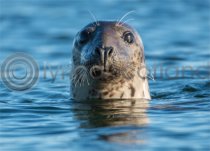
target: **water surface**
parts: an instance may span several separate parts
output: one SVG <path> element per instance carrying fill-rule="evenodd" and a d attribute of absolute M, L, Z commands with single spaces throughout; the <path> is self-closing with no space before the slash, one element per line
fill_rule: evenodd
<path fill-rule="evenodd" d="M 206 0 L 202 1 L 196 0 L 165 0 L 157 1 L 153 0 L 127 1 L 122 2 L 117 0 L 97 1 L 37 0 L 0 0 L 0 64 L 4 61 L 6 57 L 17 52 L 23 52 L 32 56 L 37 62 L 40 68 L 40 76 L 36 85 L 30 90 L 23 92 L 11 91 L 0 81 L 0 150 L 20 151 L 25 150 L 30 151 L 79 150 L 162 150 L 193 150 L 206 151 L 210 149 L 210 67 L 210 12 L 210 2 Z M 44 73 L 45 67 L 50 68 L 55 74 L 58 64 L 68 69 L 69 61 L 73 39 L 78 30 L 93 20 L 88 10 L 92 11 L 99 20 L 115 20 L 121 17 L 128 11 L 135 10 L 133 14 L 127 17 L 135 19 L 127 22 L 137 29 L 143 39 L 147 64 L 156 80 L 149 79 L 152 101 L 140 100 L 128 100 L 100 102 L 84 102 L 71 100 L 69 92 L 69 81 L 68 76 L 63 76 L 60 71 L 54 81 L 48 69 L 45 77 Z M 187 66 L 193 67 L 185 71 L 181 70 Z"/>

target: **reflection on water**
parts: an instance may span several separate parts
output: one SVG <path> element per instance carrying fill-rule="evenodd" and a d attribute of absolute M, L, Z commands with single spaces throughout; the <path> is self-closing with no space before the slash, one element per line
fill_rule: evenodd
<path fill-rule="evenodd" d="M 77 101 L 73 103 L 73 107 L 74 115 L 77 119 L 83 121 L 80 126 L 82 128 L 105 127 L 103 126 L 123 126 L 130 125 L 143 126 L 147 125 L 149 121 L 147 116 L 146 114 L 149 103 L 149 101 L 147 100 L 141 99 L 143 100 L 137 100 L 99 100 L 80 102 Z"/>
<path fill-rule="evenodd" d="M 136 138 L 135 134 L 137 133 L 141 134 L 142 128 L 146 126 L 149 122 L 149 120 L 147 116 L 147 110 L 149 106 L 149 100 L 141 99 L 137 99 L 139 100 L 96 100 L 84 101 L 76 101 L 72 103 L 74 116 L 76 120 L 81 121 L 80 128 L 86 129 L 95 128 L 106 127 L 110 127 L 131 126 L 136 127 L 132 129 L 116 132 L 115 133 L 111 132 L 106 134 L 100 134 L 98 137 L 99 141 L 100 140 L 111 142 L 123 143 L 128 144 L 137 143 L 141 143 L 139 144 L 145 143 L 145 139 L 143 138 Z"/>

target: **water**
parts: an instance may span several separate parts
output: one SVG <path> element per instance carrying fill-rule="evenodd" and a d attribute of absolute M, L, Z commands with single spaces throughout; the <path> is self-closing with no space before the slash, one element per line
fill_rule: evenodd
<path fill-rule="evenodd" d="M 0 0 L 0 57 L 1 63 L 9 56 L 17 52 L 23 52 L 32 56 L 40 66 L 40 76 L 38 81 L 32 89 L 22 92 L 11 91 L 0 81 L 0 151 L 43 150 L 47 151 L 62 150 L 157 150 L 193 150 L 206 151 L 210 149 L 210 65 L 210 28 L 210 2 L 206 0 L 202 1 L 196 0 L 163 0 L 159 1 L 151 0 L 129 1 L 108 0 L 99 2 L 57 0 L 33 0 L 29 1 L 23 0 Z M 145 47 L 146 58 L 148 67 L 152 69 L 155 80 L 150 80 L 150 88 L 152 97 L 152 101 L 139 100 L 133 101 L 129 100 L 100 102 L 75 102 L 69 98 L 69 81 L 67 76 L 62 76 L 60 69 L 54 81 L 50 71 L 57 72 L 57 66 L 61 65 L 68 70 L 69 59 L 71 55 L 71 50 L 73 38 L 77 31 L 93 20 L 87 10 L 92 11 L 99 20 L 116 20 L 132 9 L 136 12 L 127 18 L 134 18 L 129 23 L 138 30 L 142 37 Z M 183 66 L 188 66 L 187 70 L 183 72 Z M 156 66 L 156 72 L 153 71 Z M 44 74 L 47 67 L 46 75 Z"/>

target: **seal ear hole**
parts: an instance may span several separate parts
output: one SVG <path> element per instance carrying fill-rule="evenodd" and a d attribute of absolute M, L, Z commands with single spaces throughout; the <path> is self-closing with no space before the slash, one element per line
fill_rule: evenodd
<path fill-rule="evenodd" d="M 123 40 L 128 43 L 130 44 L 134 43 L 135 37 L 134 39 L 134 35 L 129 31 L 127 31 L 123 33 Z"/>

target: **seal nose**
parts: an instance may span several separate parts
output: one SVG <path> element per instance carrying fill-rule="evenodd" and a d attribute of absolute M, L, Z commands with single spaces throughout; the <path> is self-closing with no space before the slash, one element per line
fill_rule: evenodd
<path fill-rule="evenodd" d="M 112 56 L 114 49 L 113 47 L 96 47 L 95 50 L 95 52 L 100 58 L 101 63 L 104 65 L 104 70 L 106 71 L 107 62 L 108 58 Z"/>
<path fill-rule="evenodd" d="M 99 56 L 102 56 L 106 54 L 106 56 L 107 54 L 109 58 L 113 53 L 113 49 L 114 51 L 113 47 L 97 47 L 96 46 L 95 51 Z"/>

